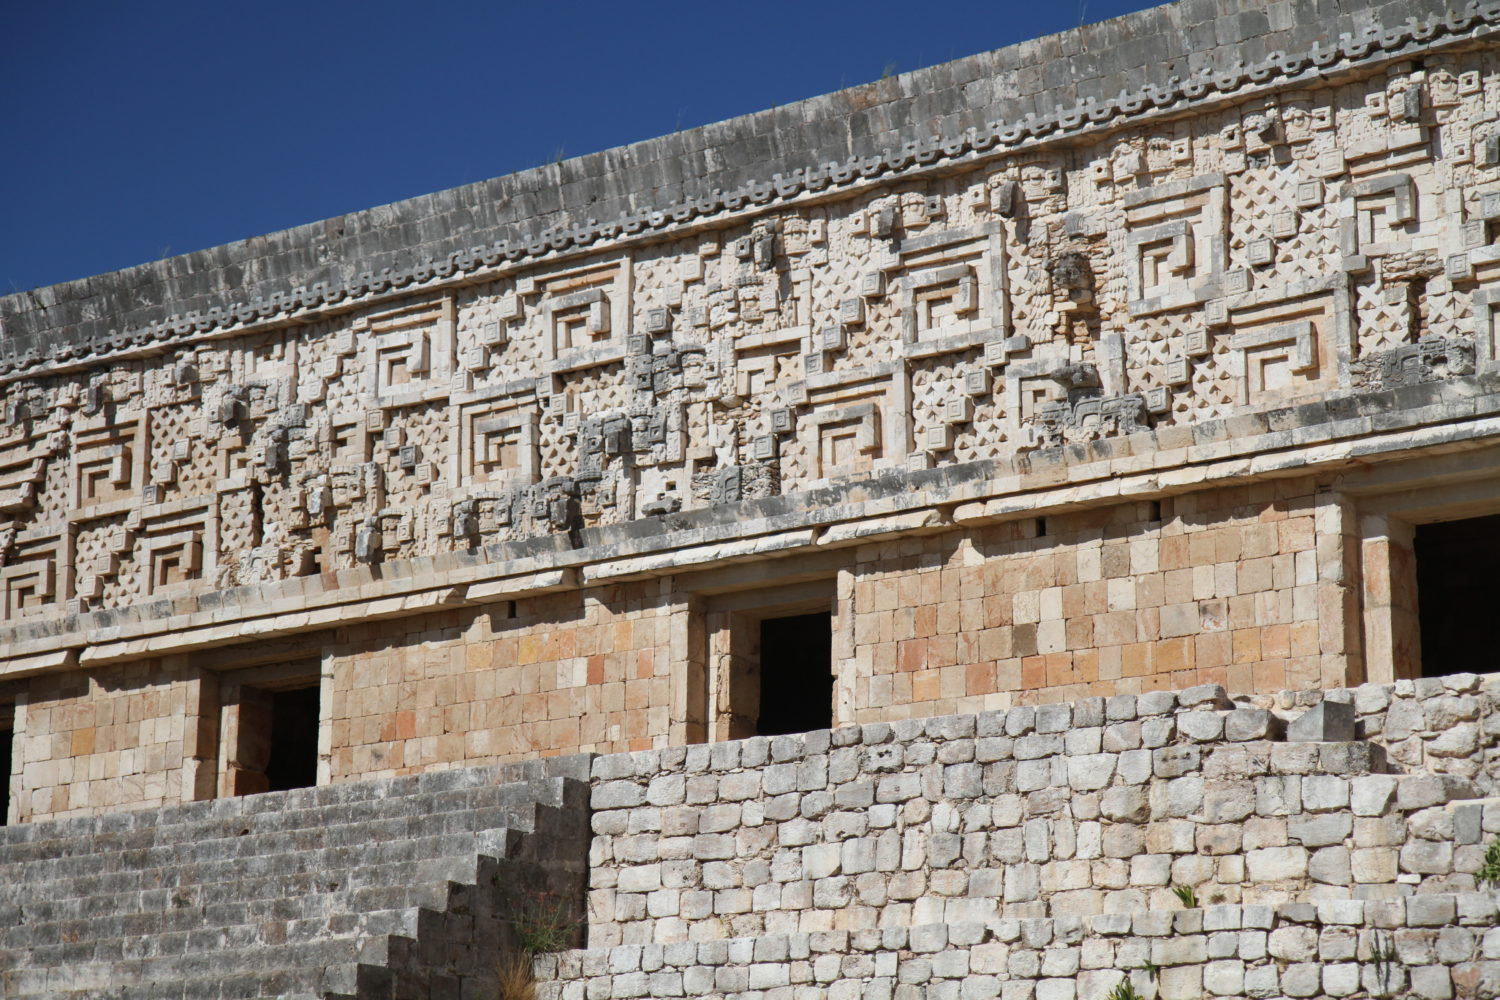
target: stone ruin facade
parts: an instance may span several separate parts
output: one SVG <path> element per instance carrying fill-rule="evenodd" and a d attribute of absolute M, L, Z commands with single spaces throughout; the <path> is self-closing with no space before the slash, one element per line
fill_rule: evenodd
<path fill-rule="evenodd" d="M 1182 2 L 780 109 L 186 257 L 0 299 L 0 727 L 10 751 L 5 850 L 50 885 L 132 869 L 55 863 L 155 815 L 186 841 L 237 825 L 278 852 L 272 805 L 377 841 L 339 797 L 391 796 L 416 816 L 453 810 L 452 841 L 404 840 L 403 864 L 457 858 L 453 885 L 530 885 L 587 899 L 587 951 L 539 962 L 553 996 L 1103 997 L 1129 964 L 1140 990 L 1169 996 L 1388 995 L 1370 956 L 1397 954 L 1413 996 L 1497 995 L 1495 903 L 1474 880 L 1494 832 L 1492 688 L 1456 671 L 1492 672 L 1500 507 L 1500 4 L 1279 0 L 1226 10 Z M 514 942 L 503 919 L 453 926 L 454 899 L 408 888 L 389 920 L 349 916 L 372 902 L 319 897 L 326 926 L 306 938 L 322 995 L 435 995 Z M 177 968 L 124 944 L 70 980 L 42 930 L 0 941 L 10 994 L 91 995 Z M 1281 746 L 1282 729 L 1336 688 L 1361 718 Z M 463 941 L 442 970 L 392 941 Z M 88 912 L 34 917 L 23 880 L 11 916 L 55 930 Z M 1169 914 L 1171 885 L 1214 905 Z M 1390 698 L 1439 699 L 1391 722 Z M 291 873 L 345 862 L 297 854 Z"/>

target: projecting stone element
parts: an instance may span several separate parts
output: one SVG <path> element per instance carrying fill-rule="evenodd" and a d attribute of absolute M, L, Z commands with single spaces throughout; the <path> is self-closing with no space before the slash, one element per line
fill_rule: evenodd
<path fill-rule="evenodd" d="M 1286 742 L 1351 742 L 1357 739 L 1355 714 L 1353 705 L 1325 700 L 1291 722 L 1286 729 Z"/>
<path fill-rule="evenodd" d="M 1266 709 L 1240 708 L 1227 713 L 1225 717 L 1225 739 L 1234 742 L 1240 742 L 1258 740 L 1272 740 L 1280 738 L 1285 727 L 1281 719 Z"/>
<path fill-rule="evenodd" d="M 1216 684 L 1205 684 L 1185 689 L 1177 693 L 1178 704 L 1184 707 L 1192 707 L 1206 709 L 1231 709 L 1232 704 L 1223 686 Z"/>

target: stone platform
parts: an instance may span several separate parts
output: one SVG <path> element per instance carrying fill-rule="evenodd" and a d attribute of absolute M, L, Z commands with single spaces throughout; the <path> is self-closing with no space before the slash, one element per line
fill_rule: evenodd
<path fill-rule="evenodd" d="M 1339 691 L 1228 700 L 1217 686 L 861 727 L 597 758 L 594 765 L 589 950 L 547 956 L 539 964 L 546 997 L 916 998 L 1101 1000 L 1127 975 L 1143 997 L 1495 997 L 1500 991 L 1500 941 L 1495 894 L 1475 881 L 1487 845 L 1500 831 L 1500 801 L 1494 795 L 1495 681 L 1462 675 Z"/>
<path fill-rule="evenodd" d="M 1343 690 L 1230 699 L 1216 686 L 621 754 L 449 771 L 13 827 L 0 832 L 0 985 L 7 996 L 85 998 L 504 997 L 499 970 L 521 952 L 516 922 L 539 893 L 564 902 L 556 921 L 583 948 L 536 956 L 537 995 L 552 1000 L 653 997 L 1103 1000 L 1127 975 L 1142 997 L 1417 997 L 1500 997 L 1500 934 L 1496 892 L 1478 878 L 1500 829 L 1500 678 L 1468 674 Z"/>

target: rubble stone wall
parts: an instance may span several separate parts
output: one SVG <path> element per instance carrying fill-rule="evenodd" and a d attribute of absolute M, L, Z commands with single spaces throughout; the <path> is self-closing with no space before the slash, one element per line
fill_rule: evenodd
<path fill-rule="evenodd" d="M 1003 918 L 998 921 L 769 934 L 729 939 L 626 945 L 546 956 L 538 964 L 545 1000 L 574 1000 L 585 997 L 658 998 L 732 996 L 761 1000 L 790 995 L 815 995 L 837 1000 L 1102 1000 L 1127 977 L 1140 995 L 1182 1000 L 1210 997 L 1409 997 L 1424 1000 L 1495 997 L 1500 991 L 1500 933 L 1495 927 L 1496 902 L 1492 893 L 1467 892 L 1378 900 L 1330 900 L 1281 906 L 1232 904 L 1084 917 Z"/>
<path fill-rule="evenodd" d="M 1496 730 L 1500 728 L 1500 677 L 1471 674 L 1329 691 L 1293 692 L 1229 701 L 1217 686 L 1114 697 L 595 758 L 588 949 L 542 956 L 536 966 L 547 999 L 689 996 L 1101 1000 L 1127 977 L 1140 996 L 1182 1000 L 1210 997 L 1404 997 L 1438 1000 L 1500 996 L 1500 913 L 1494 888 L 1475 881 L 1487 847 L 1500 836 Z"/>
<path fill-rule="evenodd" d="M 1080 918 L 1176 909 L 1174 889 L 1191 888 L 1201 904 L 1267 904 L 1473 891 L 1486 840 L 1500 831 L 1500 808 L 1486 804 L 1496 785 L 1497 679 L 1459 675 L 1445 679 L 1331 692 L 1324 708 L 1290 696 L 1268 707 L 1229 703 L 1216 685 L 938 718 L 602 757 L 595 764 L 590 942 L 596 946 L 983 922 L 1003 918 Z"/>

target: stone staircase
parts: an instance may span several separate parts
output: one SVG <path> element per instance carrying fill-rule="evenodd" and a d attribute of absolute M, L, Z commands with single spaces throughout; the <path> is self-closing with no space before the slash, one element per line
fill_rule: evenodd
<path fill-rule="evenodd" d="M 495 995 L 501 964 L 518 951 L 513 917 L 534 893 L 558 900 L 574 915 L 581 910 L 588 834 L 586 806 L 588 758 L 564 758 L 498 767 L 455 770 L 0 829 L 0 990 L 6 997 L 37 998 L 461 997 Z"/>

